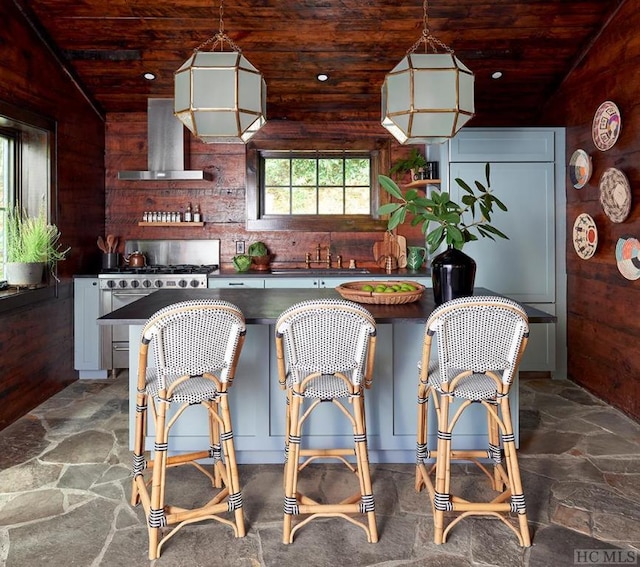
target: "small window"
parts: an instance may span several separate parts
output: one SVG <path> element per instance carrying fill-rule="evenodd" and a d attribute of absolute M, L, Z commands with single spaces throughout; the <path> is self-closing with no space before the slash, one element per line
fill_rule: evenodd
<path fill-rule="evenodd" d="M 36 216 L 43 206 L 47 216 L 52 223 L 51 212 L 55 207 L 52 165 L 55 160 L 52 142 L 55 127 L 55 123 L 49 119 L 0 101 L 0 279 L 5 279 L 6 245 L 5 237 L 7 214 L 17 203 L 31 216 Z"/>
<path fill-rule="evenodd" d="M 345 154 L 333 155 L 329 154 L 321 155 L 295 154 L 287 152 L 283 155 L 273 154 L 263 154 L 261 158 L 263 203 L 263 215 L 371 215 L 371 157 L 367 154 L 356 155 Z"/>
<path fill-rule="evenodd" d="M 380 204 L 377 174 L 380 169 L 380 152 L 375 142 L 367 141 L 345 149 L 328 148 L 326 143 L 313 149 L 297 149 L 303 142 L 295 141 L 287 148 L 260 148 L 250 145 L 247 150 L 247 229 L 252 230 L 362 231 L 380 230 L 384 223 L 377 218 L 377 210 Z"/>
<path fill-rule="evenodd" d="M 8 130 L 0 129 L 0 242 L 0 279 L 4 279 L 4 267 L 6 260 L 6 240 L 5 236 L 6 226 L 7 214 L 14 206 L 16 199 L 16 187 L 15 172 L 16 168 L 15 139 L 15 134 Z"/>

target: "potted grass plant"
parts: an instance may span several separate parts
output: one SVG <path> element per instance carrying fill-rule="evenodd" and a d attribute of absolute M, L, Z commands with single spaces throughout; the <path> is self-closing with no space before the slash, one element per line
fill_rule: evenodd
<path fill-rule="evenodd" d="M 48 223 L 44 206 L 36 216 L 29 216 L 20 205 L 16 205 L 7 216 L 5 277 L 9 285 L 24 287 L 36 285 L 42 282 L 44 267 L 48 266 L 53 277 L 57 280 L 54 270 L 56 262 L 64 260 L 69 252 L 69 248 L 64 249 L 59 241 L 61 234 L 56 225 Z"/>

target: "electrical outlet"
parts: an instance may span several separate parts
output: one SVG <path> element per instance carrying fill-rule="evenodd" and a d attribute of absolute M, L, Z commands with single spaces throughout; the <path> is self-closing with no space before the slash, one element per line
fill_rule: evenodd
<path fill-rule="evenodd" d="M 245 242 L 243 241 L 237 241 L 235 242 L 236 250 L 236 254 L 245 254 Z"/>

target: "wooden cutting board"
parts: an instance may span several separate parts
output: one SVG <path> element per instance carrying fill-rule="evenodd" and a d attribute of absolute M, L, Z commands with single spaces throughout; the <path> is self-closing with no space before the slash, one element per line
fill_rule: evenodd
<path fill-rule="evenodd" d="M 407 264 L 407 244 L 405 236 L 396 236 L 399 248 L 398 265 L 399 268 L 406 268 Z"/>
<path fill-rule="evenodd" d="M 377 265 L 384 267 L 386 257 L 391 256 L 398 259 L 398 266 L 401 253 L 401 247 L 398 241 L 398 237 L 395 235 L 385 231 L 384 239 L 383 241 L 374 243 L 373 250 L 374 259 Z M 405 250 L 404 254 L 405 260 L 405 268 L 406 266 L 406 239 L 405 242 Z"/>

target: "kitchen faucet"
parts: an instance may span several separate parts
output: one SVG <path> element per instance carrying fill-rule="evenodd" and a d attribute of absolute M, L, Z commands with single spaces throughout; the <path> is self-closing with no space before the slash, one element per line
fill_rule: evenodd
<path fill-rule="evenodd" d="M 327 255 L 325 260 L 322 260 L 321 255 L 321 245 L 317 243 L 316 250 L 315 260 L 316 261 L 312 262 L 311 257 L 311 253 L 307 252 L 305 255 L 305 260 L 306 268 L 311 268 L 312 263 L 321 264 L 325 263 L 327 268 L 331 268 L 332 256 L 330 249 L 330 246 L 327 246 Z M 340 269 L 342 262 L 342 258 L 339 254 L 338 259 L 338 266 Z"/>

